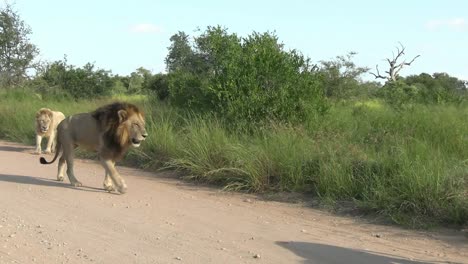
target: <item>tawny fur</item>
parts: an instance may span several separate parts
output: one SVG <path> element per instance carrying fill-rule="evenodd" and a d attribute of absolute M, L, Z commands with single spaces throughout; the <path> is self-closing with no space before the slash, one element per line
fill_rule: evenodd
<path fill-rule="evenodd" d="M 35 153 L 40 155 L 42 151 L 41 147 L 41 143 L 43 138 L 48 138 L 47 146 L 44 152 L 49 153 L 54 152 L 55 148 L 57 127 L 58 125 L 65 117 L 63 113 L 58 111 L 53 111 L 48 108 L 42 108 L 36 112 L 35 121 L 36 142 L 36 146 Z M 40 128 L 47 127 L 46 131 L 44 131 Z"/>
<path fill-rule="evenodd" d="M 105 170 L 104 188 L 109 191 L 115 190 L 114 185 L 120 193 L 124 193 L 127 188 L 124 180 L 115 169 L 115 162 L 121 160 L 130 146 L 138 147 L 147 135 L 145 128 L 145 122 L 143 114 L 135 105 L 121 102 L 118 102 L 103 106 L 90 113 L 82 113 L 73 115 L 67 118 L 58 126 L 57 133 L 57 147 L 56 154 L 52 161 L 48 162 L 43 158 L 39 159 L 42 164 L 52 164 L 57 158 L 61 149 L 63 153 L 59 161 L 57 178 L 60 182 L 64 179 L 65 161 L 67 165 L 67 174 L 71 184 L 75 186 L 81 186 L 81 184 L 76 178 L 73 171 L 73 164 L 74 148 L 78 147 L 97 152 L 101 163 Z"/>

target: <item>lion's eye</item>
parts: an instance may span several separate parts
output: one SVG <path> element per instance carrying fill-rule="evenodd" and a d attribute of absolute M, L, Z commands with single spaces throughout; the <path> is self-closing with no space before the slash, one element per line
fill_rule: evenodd
<path fill-rule="evenodd" d="M 136 127 L 140 127 L 139 124 L 135 123 L 131 124 Z"/>

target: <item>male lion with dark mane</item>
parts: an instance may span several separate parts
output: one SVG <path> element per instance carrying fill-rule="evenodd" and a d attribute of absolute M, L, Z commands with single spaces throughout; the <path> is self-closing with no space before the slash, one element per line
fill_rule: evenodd
<path fill-rule="evenodd" d="M 43 153 L 50 153 L 54 151 L 55 147 L 57 126 L 65 117 L 63 113 L 58 111 L 53 111 L 48 108 L 41 108 L 36 112 L 35 121 L 36 143 L 36 148 L 35 153 L 40 155 L 42 151 L 41 146 L 42 139 L 45 137 L 48 137 L 48 141 L 47 144 L 46 149 Z"/>
<path fill-rule="evenodd" d="M 68 117 L 59 124 L 57 131 L 57 144 L 55 156 L 52 161 L 48 162 L 42 156 L 40 159 L 40 164 L 51 164 L 56 160 L 61 149 L 63 153 L 59 160 L 57 180 L 62 182 L 64 178 L 65 161 L 67 166 L 67 174 L 71 185 L 78 187 L 83 185 L 75 177 L 73 169 L 74 149 L 78 147 L 97 152 L 100 161 L 105 170 L 104 189 L 110 192 L 115 190 L 114 185 L 119 193 L 126 193 L 127 185 L 115 168 L 115 162 L 121 160 L 130 146 L 139 147 L 140 144 L 148 135 L 145 129 L 145 122 L 143 114 L 135 105 L 129 103 L 117 102 L 100 107 L 93 112 L 76 114 Z"/>

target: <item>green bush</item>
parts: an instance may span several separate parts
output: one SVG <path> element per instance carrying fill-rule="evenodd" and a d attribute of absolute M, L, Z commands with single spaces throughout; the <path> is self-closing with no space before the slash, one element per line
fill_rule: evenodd
<path fill-rule="evenodd" d="M 295 122 L 304 121 L 310 113 L 322 113 L 326 110 L 328 105 L 323 93 L 322 75 L 313 69 L 308 59 L 295 50 L 286 51 L 275 35 L 271 33 L 254 33 L 245 38 L 239 37 L 235 34 L 229 34 L 226 29 L 219 27 L 210 27 L 199 36 L 194 38 L 193 48 L 189 43 L 187 35 L 182 32 L 170 38 L 173 42 L 166 60 L 169 71 L 168 82 L 170 102 L 178 106 L 187 107 L 196 111 L 214 112 L 229 120 L 250 123 L 256 123 L 272 120 L 287 122 Z"/>
<path fill-rule="evenodd" d="M 444 73 L 434 73 L 432 76 L 426 73 L 422 73 L 418 75 L 412 75 L 405 78 L 400 78 L 394 82 L 389 81 L 379 90 L 377 94 L 391 104 L 395 106 L 402 107 L 408 104 L 415 103 L 433 104 L 454 103 L 459 103 L 466 99 L 467 93 L 467 88 L 465 82 Z"/>
<path fill-rule="evenodd" d="M 356 66 L 352 59 L 356 52 L 351 52 L 343 56 L 337 56 L 335 59 L 327 61 L 321 61 L 320 66 L 316 66 L 317 68 L 323 76 L 325 95 L 330 98 L 339 99 L 361 98 L 369 95 L 369 86 L 373 84 L 360 81 L 360 76 L 368 71 L 369 69 L 365 67 L 360 67 Z"/>
<path fill-rule="evenodd" d="M 95 69 L 95 65 L 88 63 L 81 68 L 68 65 L 66 59 L 62 61 L 56 61 L 46 65 L 42 72 L 40 72 L 31 85 L 36 87 L 41 94 L 46 95 L 50 93 L 56 94 L 61 93 L 66 94 L 75 99 L 86 98 L 92 98 L 113 95 L 114 81 L 111 77 L 109 72 L 101 69 Z"/>
<path fill-rule="evenodd" d="M 416 85 L 408 85 L 405 81 L 400 79 L 395 82 L 388 82 L 379 90 L 377 94 L 386 101 L 393 106 L 399 108 L 403 107 L 411 103 L 420 102 L 421 100 L 420 88 Z"/>
<path fill-rule="evenodd" d="M 422 74 L 409 76 L 404 79 L 405 83 L 412 85 L 417 86 L 420 92 L 420 101 L 424 103 L 439 103 L 456 102 L 460 102 L 466 94 L 467 89 L 464 82 L 454 77 L 452 77 L 445 73 L 434 73 L 432 76 L 423 72 Z"/>
<path fill-rule="evenodd" d="M 145 88 L 146 89 L 150 91 L 154 92 L 159 100 L 165 100 L 167 99 L 169 95 L 168 76 L 168 75 L 159 73 L 161 74 L 157 74 L 150 76 Z"/>

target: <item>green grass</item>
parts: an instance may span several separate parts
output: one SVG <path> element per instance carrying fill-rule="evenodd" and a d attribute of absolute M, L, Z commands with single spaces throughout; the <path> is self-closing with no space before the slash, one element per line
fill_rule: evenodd
<path fill-rule="evenodd" d="M 412 226 L 418 226 L 430 224 L 462 225 L 468 222 L 468 107 L 463 105 L 413 105 L 397 111 L 379 101 L 336 103 L 327 115 L 314 119 L 303 125 L 294 127 L 274 124 L 256 129 L 251 133 L 242 132 L 214 117 L 198 115 L 175 109 L 157 101 L 150 101 L 140 96 L 118 98 L 137 102 L 145 109 L 148 129 L 150 136 L 141 147 L 130 152 L 127 159 L 142 167 L 156 170 L 162 168 L 179 170 L 190 179 L 218 184 L 228 190 L 259 192 L 299 192 L 328 202 L 351 201 L 360 209 L 385 216 L 397 223 Z M 17 91 L 0 94 L 0 137 L 29 144 L 33 143 L 34 135 L 33 124 L 35 111 L 41 107 L 49 107 L 69 114 L 91 110 L 112 99 L 75 102 L 46 101 L 26 92 Z"/>

